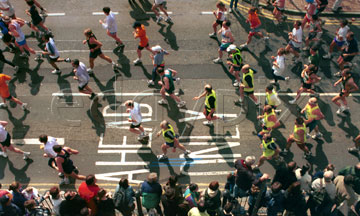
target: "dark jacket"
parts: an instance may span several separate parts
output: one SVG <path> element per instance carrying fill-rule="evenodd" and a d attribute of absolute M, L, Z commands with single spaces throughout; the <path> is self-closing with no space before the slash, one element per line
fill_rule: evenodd
<path fill-rule="evenodd" d="M 274 178 L 272 182 L 276 182 L 277 181 L 281 183 L 282 185 L 282 189 L 285 190 L 293 183 L 297 181 L 297 179 L 294 171 L 292 171 L 288 170 L 287 166 L 283 166 L 276 169 L 276 172 Z"/>
<path fill-rule="evenodd" d="M 158 206 L 160 202 L 160 198 L 162 194 L 162 189 L 160 184 L 156 182 L 154 183 L 149 183 L 148 181 L 144 181 L 142 184 L 141 188 L 142 202 L 143 206 L 148 209 L 154 208 Z"/>
<path fill-rule="evenodd" d="M 237 173 L 235 178 L 235 182 L 238 187 L 245 191 L 247 191 L 251 189 L 252 184 L 258 184 L 259 180 L 260 179 L 257 179 L 251 167 L 250 167 L 246 165 L 244 160 L 237 160 L 235 163 L 235 168 L 237 169 Z"/>

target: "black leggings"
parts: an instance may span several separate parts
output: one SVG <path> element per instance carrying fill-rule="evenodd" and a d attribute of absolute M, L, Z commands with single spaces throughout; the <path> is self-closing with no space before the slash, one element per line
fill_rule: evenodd
<path fill-rule="evenodd" d="M 272 68 L 272 72 L 275 82 L 277 82 L 279 80 L 285 80 L 285 77 L 276 75 L 275 73 L 274 75 L 274 71 Z"/>

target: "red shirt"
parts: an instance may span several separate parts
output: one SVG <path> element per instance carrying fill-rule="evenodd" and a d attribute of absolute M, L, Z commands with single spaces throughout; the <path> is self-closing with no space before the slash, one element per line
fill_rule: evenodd
<path fill-rule="evenodd" d="M 0 96 L 3 98 L 8 98 L 10 95 L 8 86 L 6 82 L 6 81 L 11 80 L 11 77 L 7 75 L 4 74 L 0 74 Z"/>
<path fill-rule="evenodd" d="M 98 191 L 100 190 L 99 186 L 95 184 L 96 185 L 87 185 L 86 182 L 82 182 L 80 185 L 78 190 L 80 197 L 84 199 L 88 202 L 97 195 Z"/>
<path fill-rule="evenodd" d="M 259 18 L 256 12 L 252 13 L 249 13 L 248 17 L 249 23 L 250 21 L 250 26 L 251 28 L 255 28 L 259 26 L 261 23 Z"/>

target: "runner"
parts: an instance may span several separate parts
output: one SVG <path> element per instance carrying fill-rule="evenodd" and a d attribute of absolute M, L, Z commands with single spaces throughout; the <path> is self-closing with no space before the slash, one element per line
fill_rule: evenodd
<path fill-rule="evenodd" d="M 238 101 L 234 101 L 237 103 L 238 102 L 241 104 L 243 102 L 244 98 L 244 94 L 245 94 L 251 98 L 254 102 L 256 106 L 260 105 L 260 103 L 254 94 L 254 75 L 255 71 L 249 67 L 251 66 L 247 64 L 242 67 L 241 71 L 243 74 L 242 82 L 240 85 L 240 90 L 239 88 L 240 94 L 240 98 Z"/>
<path fill-rule="evenodd" d="M 339 95 L 332 98 L 332 102 L 336 104 L 339 108 L 336 113 L 339 114 L 340 114 L 346 110 L 349 110 L 349 106 L 348 108 L 347 103 L 346 97 L 348 97 L 349 96 L 351 92 L 357 91 L 359 89 L 354 80 L 350 71 L 350 69 L 344 69 L 341 74 L 342 76 L 339 80 L 334 83 L 334 87 L 335 87 L 339 84 L 341 84 L 341 88 L 340 93 Z M 343 103 L 343 106 L 339 101 L 340 99 Z"/>
<path fill-rule="evenodd" d="M 57 155 L 53 149 L 53 146 L 58 145 L 59 145 L 56 139 L 56 138 L 49 136 L 45 135 L 47 134 L 43 134 L 39 136 L 39 140 L 43 145 L 39 147 L 44 150 L 43 158 L 44 157 L 49 158 L 48 162 L 48 166 L 55 170 L 59 171 L 59 170 L 56 164 L 55 159 Z M 58 176 L 63 177 L 63 174 L 61 173 L 58 174 L 60 175 Z"/>
<path fill-rule="evenodd" d="M 9 0 L 0 0 L 0 9 L 2 13 L 3 18 L 4 17 L 7 16 L 11 18 L 16 19 L 15 12 L 15 11 Z"/>
<path fill-rule="evenodd" d="M 47 17 L 48 16 L 46 12 L 46 9 L 41 6 L 40 3 L 37 2 L 37 0 L 25 0 L 25 2 L 32 1 L 33 1 L 36 6 L 41 10 L 40 13 L 42 17 Z"/>
<path fill-rule="evenodd" d="M 270 82 L 276 85 L 279 90 L 280 88 L 280 84 L 279 86 L 278 80 L 289 80 L 289 77 L 284 77 L 283 74 L 285 70 L 285 59 L 284 55 L 285 53 L 285 49 L 283 48 L 279 48 L 277 52 L 277 56 L 276 57 L 272 56 L 270 57 L 274 60 L 273 63 L 272 68 L 272 72 L 274 79 L 274 80 Z"/>
<path fill-rule="evenodd" d="M 342 20 L 340 24 L 340 27 L 337 29 L 335 38 L 334 39 L 331 43 L 327 55 L 324 55 L 323 58 L 326 59 L 331 59 L 333 50 L 335 46 L 339 51 L 345 44 L 346 40 L 346 36 L 350 29 L 350 28 L 348 25 L 348 21 L 346 20 Z"/>
<path fill-rule="evenodd" d="M 227 51 L 229 55 L 230 58 L 232 58 L 232 61 L 227 61 L 227 64 L 231 66 L 229 72 L 233 75 L 234 75 L 236 79 L 234 83 L 233 84 L 234 87 L 238 87 L 240 85 L 241 81 L 239 74 L 243 65 L 242 60 L 243 60 L 242 57 L 240 49 L 235 46 L 237 45 L 231 44 L 227 49 Z"/>
<path fill-rule="evenodd" d="M 309 29 L 309 33 L 308 36 L 305 41 L 305 48 L 304 46 L 303 50 L 307 50 L 311 49 L 309 47 L 310 42 L 317 41 L 319 41 L 320 37 L 321 37 L 322 33 L 321 21 L 317 15 L 313 15 L 309 25 L 310 25 Z"/>
<path fill-rule="evenodd" d="M 70 184 L 70 181 L 69 177 L 80 180 L 84 180 L 87 178 L 86 177 L 82 175 L 78 175 L 78 171 L 76 167 L 73 165 L 73 161 L 70 159 L 70 155 L 75 154 L 73 155 L 78 155 L 79 151 L 72 149 L 68 147 L 63 147 L 59 145 L 54 145 L 53 148 L 54 152 L 57 154 L 55 158 L 55 163 L 57 164 L 58 170 L 59 172 L 64 174 L 64 179 L 59 183 L 62 184 Z"/>
<path fill-rule="evenodd" d="M 141 52 L 144 48 L 151 52 L 153 54 L 154 54 L 152 50 L 150 49 L 147 35 L 146 34 L 146 30 L 144 25 L 137 21 L 135 23 L 134 21 L 133 27 L 135 30 L 133 33 L 135 39 L 138 38 L 140 39 L 140 42 L 138 46 L 137 51 L 138 58 L 132 62 L 136 65 L 142 63 L 141 58 Z"/>
<path fill-rule="evenodd" d="M 11 76 L 3 74 L 0 74 L 0 94 L 3 100 L 3 103 L 0 103 L 0 108 L 7 108 L 6 100 L 10 100 L 20 105 L 23 110 L 26 110 L 27 108 L 27 103 L 24 103 L 15 97 L 10 94 L 8 84 L 5 82 L 11 80 Z"/>
<path fill-rule="evenodd" d="M 308 62 L 309 62 L 307 66 L 312 64 L 313 65 L 315 66 L 315 73 L 317 73 L 319 69 L 320 63 L 320 59 L 321 61 L 320 56 L 318 50 L 318 48 L 314 46 L 310 48 L 310 54 L 308 58 Z"/>
<path fill-rule="evenodd" d="M 297 92 L 295 99 L 289 101 L 290 104 L 295 104 L 296 102 L 300 97 L 302 92 L 314 94 L 316 92 L 312 89 L 312 85 L 315 83 L 319 82 L 321 79 L 321 77 L 317 76 L 316 73 L 316 69 L 315 65 L 311 65 L 304 65 L 304 68 L 301 74 L 301 78 L 302 85 Z"/>
<path fill-rule="evenodd" d="M 21 52 L 21 57 L 27 57 L 27 55 L 28 54 L 24 53 L 24 49 L 28 51 L 33 54 L 36 54 L 34 50 L 27 45 L 25 36 L 21 29 L 21 27 L 25 24 L 23 20 L 19 19 L 11 19 L 10 17 L 6 16 L 4 18 L 3 16 L 3 21 L 8 24 L 9 34 L 15 37 L 15 42 L 16 46 L 18 46 Z"/>
<path fill-rule="evenodd" d="M 283 14 L 285 10 L 285 0 L 276 0 L 273 4 L 274 8 L 273 13 L 274 17 L 277 19 L 278 23 L 284 22 L 287 18 L 287 17 L 283 15 Z"/>
<path fill-rule="evenodd" d="M 352 65 L 351 62 L 355 56 L 359 54 L 358 44 L 353 32 L 348 32 L 346 36 L 346 40 L 347 42 L 346 46 L 342 48 L 342 53 L 337 60 L 337 62 L 339 65 L 340 70 L 343 70 L 345 65 Z M 341 76 L 341 71 L 340 71 L 333 75 L 337 76 Z"/>
<path fill-rule="evenodd" d="M 158 7 L 166 16 L 167 17 L 165 21 L 169 23 L 173 22 L 172 21 L 171 17 L 168 14 L 165 8 L 164 9 L 165 4 L 165 0 L 154 0 L 154 3 L 151 9 L 155 13 L 156 17 L 156 23 L 159 23 L 162 19 L 163 21 L 163 18 L 158 11 Z"/>
<path fill-rule="evenodd" d="M 74 75 L 73 79 L 78 81 L 78 88 L 80 92 L 85 94 L 89 94 L 91 100 L 95 98 L 96 96 L 96 95 L 93 91 L 88 85 L 88 83 L 90 79 L 89 74 L 87 73 L 85 64 L 81 62 L 80 63 L 78 59 L 73 59 L 75 60 L 72 60 L 73 71 L 75 75 Z"/>
<path fill-rule="evenodd" d="M 42 38 L 43 42 L 44 40 L 46 44 L 45 47 L 45 51 L 42 52 L 42 55 L 47 57 L 48 61 L 50 64 L 55 70 L 52 71 L 52 74 L 60 74 L 61 72 L 61 71 L 56 64 L 56 62 L 66 62 L 70 63 L 72 59 L 68 58 L 64 59 L 60 58 L 60 55 L 58 51 L 54 41 L 51 33 L 46 33 Z"/>
<path fill-rule="evenodd" d="M 318 123 L 320 120 L 325 118 L 318 105 L 317 100 L 315 97 L 313 97 L 309 99 L 308 102 L 305 107 L 301 110 L 301 114 L 305 114 L 306 120 L 304 121 L 307 127 L 309 127 L 309 131 L 307 135 L 308 137 L 312 137 L 314 139 L 318 139 L 322 137 L 324 135 L 319 131 L 318 127 Z M 315 135 L 311 136 L 310 133 L 313 131 L 311 130 L 315 130 Z"/>
<path fill-rule="evenodd" d="M 270 106 L 272 105 L 265 105 L 263 111 L 263 115 L 256 116 L 258 120 L 261 120 L 262 124 L 262 132 L 261 130 L 258 134 L 258 136 L 261 140 L 265 134 L 270 134 L 273 129 L 277 128 L 281 125 L 279 121 L 278 121 L 276 117 L 275 110 Z"/>
<path fill-rule="evenodd" d="M 9 34 L 8 23 L 5 23 L 3 19 L 5 18 L 3 16 L 0 20 L 0 26 L 2 35 L 3 33 L 2 39 L 5 44 L 10 48 L 10 52 L 13 53 L 15 53 L 16 50 L 14 45 L 15 39 L 12 35 Z"/>
<path fill-rule="evenodd" d="M 265 105 L 270 105 L 274 110 L 277 114 L 281 112 L 281 110 L 276 108 L 281 104 L 281 102 L 277 94 L 277 93 L 274 88 L 273 85 L 269 85 L 265 88 L 266 94 L 265 101 Z"/>
<path fill-rule="evenodd" d="M 295 121 L 294 131 L 293 134 L 290 135 L 287 141 L 286 147 L 282 153 L 282 154 L 286 155 L 289 151 L 292 143 L 295 142 L 300 149 L 304 151 L 304 156 L 307 160 L 311 155 L 312 154 L 306 145 L 306 125 L 303 118 L 302 117 L 298 117 Z"/>
<path fill-rule="evenodd" d="M 319 16 L 319 14 L 323 11 L 324 11 L 328 4 L 328 0 L 316 0 L 317 4 L 317 9 L 316 7 L 315 15 Z"/>
<path fill-rule="evenodd" d="M 219 119 L 219 117 L 214 115 L 214 112 L 215 114 L 217 104 L 216 99 L 216 94 L 215 90 L 213 90 L 211 85 L 210 84 L 206 84 L 204 87 L 205 91 L 199 96 L 194 97 L 193 100 L 198 100 L 203 97 L 205 97 L 205 105 L 203 113 L 204 114 L 207 121 L 204 121 L 203 124 L 207 126 L 212 126 L 213 124 L 213 120 L 215 120 Z"/>
<path fill-rule="evenodd" d="M 183 150 L 185 156 L 189 155 L 191 152 L 185 148 L 182 144 L 179 143 L 178 135 L 176 135 L 176 134 L 172 126 L 172 125 L 165 120 L 161 122 L 160 125 L 161 130 L 157 133 L 157 136 L 160 136 L 162 134 L 165 141 L 165 143 L 163 143 L 161 147 L 163 154 L 157 156 L 158 160 L 164 160 L 168 158 L 166 154 L 167 154 L 167 149 L 171 147 L 173 148 L 172 152 L 176 152 L 176 148 Z"/>
<path fill-rule="evenodd" d="M 160 67 L 164 68 L 165 66 L 164 56 L 169 54 L 166 50 L 162 49 L 160 45 L 157 45 L 151 48 L 151 49 L 154 54 L 150 54 L 150 58 L 152 59 L 153 65 L 154 67 L 152 71 L 152 79 L 150 80 L 148 80 L 148 86 L 154 86 L 155 83 L 154 83 L 157 76 L 157 68 Z"/>
<path fill-rule="evenodd" d="M 25 152 L 22 150 L 13 146 L 11 143 L 11 137 L 9 133 L 5 130 L 5 128 L 8 124 L 8 122 L 6 121 L 0 121 L 0 145 L 2 152 L 0 152 L 0 156 L 6 158 L 8 157 L 7 152 L 7 150 L 9 150 L 19 154 L 23 154 L 23 159 L 25 160 L 29 159 L 29 157 L 31 153 L 29 152 Z"/>
<path fill-rule="evenodd" d="M 304 28 L 306 23 L 310 23 L 310 22 L 312 19 L 312 17 L 315 13 L 316 7 L 317 7 L 315 2 L 314 4 L 314 0 L 306 0 L 307 5 L 305 7 L 306 13 L 302 22 L 301 27 L 303 30 Z"/>
<path fill-rule="evenodd" d="M 96 36 L 95 36 L 90 28 L 84 30 L 84 34 L 86 38 L 87 39 L 83 41 L 83 44 L 87 44 L 89 48 L 90 52 L 89 57 L 90 68 L 87 69 L 87 70 L 90 75 L 93 74 L 94 62 L 95 60 L 98 56 L 103 59 L 112 64 L 112 67 L 115 73 L 116 70 L 119 66 L 109 57 L 103 54 L 101 50 L 102 43 L 96 39 Z"/>
<path fill-rule="evenodd" d="M 288 33 L 289 39 L 290 40 L 288 44 L 285 48 L 286 54 L 290 52 L 294 55 L 293 61 L 294 60 L 296 64 L 297 63 L 301 62 L 301 59 L 299 53 L 300 53 L 300 49 L 302 45 L 302 41 L 303 31 L 301 27 L 301 22 L 299 21 L 295 21 L 293 27 L 294 25 L 293 31 Z"/>
<path fill-rule="evenodd" d="M 250 31 L 248 35 L 248 39 L 246 43 L 241 45 L 240 48 L 247 48 L 249 43 L 251 42 L 252 37 L 256 35 L 257 36 L 264 39 L 266 41 L 270 38 L 266 36 L 264 37 L 263 33 L 260 31 L 261 27 L 261 22 L 259 18 L 257 13 L 258 11 L 258 9 L 254 7 L 253 7 L 249 9 L 248 14 L 249 12 L 248 18 L 246 21 L 246 23 L 250 23 Z"/>
<path fill-rule="evenodd" d="M 36 8 L 34 1 L 30 0 L 27 0 L 26 2 L 30 8 L 30 9 L 25 10 L 26 14 L 30 16 L 31 16 L 31 22 L 24 22 L 29 25 L 31 29 L 32 29 L 36 32 L 37 36 L 37 37 L 41 38 L 39 32 L 49 33 L 49 29 L 45 26 L 44 21 L 44 20 L 39 14 L 39 13 Z"/>
<path fill-rule="evenodd" d="M 358 154 L 360 151 L 360 135 L 359 135 L 355 138 L 354 143 L 355 141 L 355 146 L 350 148 L 348 148 L 348 152 L 350 153 L 354 153 Z"/>
<path fill-rule="evenodd" d="M 131 123 L 129 131 L 133 133 L 138 134 L 138 140 L 142 140 L 146 137 L 148 137 L 142 125 L 141 126 L 142 118 L 140 106 L 138 103 L 132 100 L 127 100 L 124 104 L 126 107 L 126 112 L 128 112 L 130 114 L 128 120 Z"/>
<path fill-rule="evenodd" d="M 270 160 L 274 159 L 274 161 L 278 163 L 280 150 L 276 144 L 274 139 L 272 138 L 270 134 L 266 134 L 262 139 L 262 144 L 260 144 L 260 148 L 261 148 L 263 152 L 262 156 L 260 156 L 258 163 L 257 162 L 256 167 L 260 167 L 266 160 Z"/>
<path fill-rule="evenodd" d="M 120 46 L 118 47 L 122 49 L 126 46 L 123 43 L 117 35 L 117 25 L 114 14 L 111 11 L 110 7 L 105 7 L 104 6 L 103 11 L 106 16 L 107 17 L 103 20 L 99 20 L 100 25 L 101 24 L 103 28 L 107 30 L 107 35 L 114 39 L 115 39 L 117 46 Z"/>
<path fill-rule="evenodd" d="M 213 11 L 214 17 L 215 15 L 216 20 L 213 24 L 212 26 L 214 31 L 212 31 L 214 32 L 209 34 L 209 37 L 213 38 L 217 38 L 217 34 L 216 36 L 217 31 L 217 27 L 219 24 L 221 28 L 222 27 L 222 23 L 226 20 L 225 14 L 226 10 L 225 4 L 219 1 L 219 2 L 216 3 L 217 10 L 215 11 Z"/>
<path fill-rule="evenodd" d="M 174 94 L 175 88 L 173 80 L 173 77 L 175 77 L 177 73 L 178 72 L 174 70 L 169 68 L 164 71 L 164 68 L 160 67 L 158 67 L 157 69 L 157 73 L 160 75 L 161 79 L 162 80 L 157 83 L 162 86 L 160 92 L 162 97 L 163 98 L 157 102 L 161 105 L 167 105 L 168 103 L 167 99 L 166 101 L 166 96 L 165 92 L 172 98 L 177 102 L 178 109 L 179 108 L 184 107 L 186 103 L 185 101 L 181 101 L 181 99 L 177 96 Z"/>
<path fill-rule="evenodd" d="M 229 20 L 224 20 L 226 21 L 223 21 L 222 27 L 218 32 L 219 35 L 221 33 L 222 38 L 220 47 L 218 48 L 219 57 L 213 60 L 213 62 L 218 64 L 222 63 L 222 61 L 223 51 L 227 51 L 226 50 L 234 41 L 233 35 L 232 35 L 230 27 L 231 23 Z"/>

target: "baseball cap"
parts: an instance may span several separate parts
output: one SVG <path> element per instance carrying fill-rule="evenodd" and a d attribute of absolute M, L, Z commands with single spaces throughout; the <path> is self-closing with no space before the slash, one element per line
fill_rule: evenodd
<path fill-rule="evenodd" d="M 236 45 L 232 44 L 228 46 L 230 47 L 227 48 L 227 52 L 229 52 L 236 49 Z"/>
<path fill-rule="evenodd" d="M 151 48 L 153 50 L 151 51 L 158 52 L 162 50 L 162 49 L 160 45 L 157 45 Z"/>
<path fill-rule="evenodd" d="M 245 159 L 245 163 L 249 166 L 253 165 L 255 162 L 255 158 L 256 160 L 255 156 L 247 156 Z"/>

